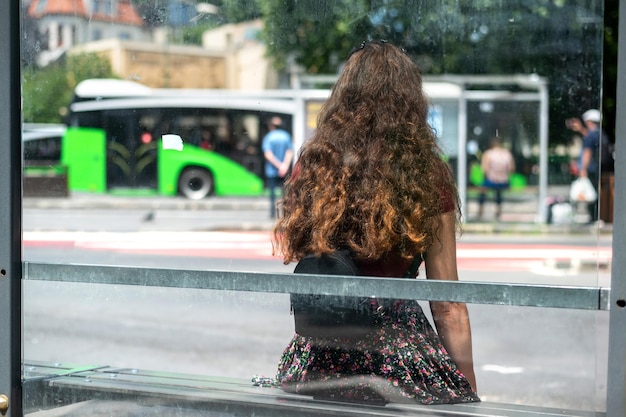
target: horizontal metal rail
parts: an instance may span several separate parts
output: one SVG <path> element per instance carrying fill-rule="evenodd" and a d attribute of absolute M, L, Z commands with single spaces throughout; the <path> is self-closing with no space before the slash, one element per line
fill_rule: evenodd
<path fill-rule="evenodd" d="M 609 310 L 610 289 L 601 287 L 538 285 L 503 283 L 445 281 L 438 280 L 316 275 L 283 273 L 265 273 L 211 270 L 189 270 L 99 265 L 58 264 L 23 262 L 23 279 L 83 283 L 202 289 L 236 291 L 365 296 L 385 298 L 465 302 L 465 303 L 589 310 Z"/>

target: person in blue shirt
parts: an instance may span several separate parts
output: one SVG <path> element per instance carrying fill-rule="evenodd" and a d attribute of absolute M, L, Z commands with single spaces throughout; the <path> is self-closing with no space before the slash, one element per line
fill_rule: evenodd
<path fill-rule="evenodd" d="M 268 126 L 269 132 L 263 137 L 262 148 L 265 160 L 265 174 L 269 191 L 270 205 L 270 217 L 274 218 L 276 214 L 276 192 L 277 188 L 282 188 L 285 179 L 290 169 L 294 154 L 292 139 L 290 134 L 282 128 L 282 118 L 275 116 L 269 120 Z"/>
<path fill-rule="evenodd" d="M 582 147 L 578 162 L 578 177 L 587 177 L 598 192 L 600 168 L 600 157 L 601 143 L 609 141 L 606 135 L 600 127 L 602 116 L 600 111 L 596 109 L 589 109 L 582 116 L 583 124 L 576 118 L 566 120 L 566 126 L 570 129 L 581 134 L 583 137 Z M 588 203 L 589 223 L 597 222 L 599 216 L 598 207 L 598 199 L 593 202 Z"/>

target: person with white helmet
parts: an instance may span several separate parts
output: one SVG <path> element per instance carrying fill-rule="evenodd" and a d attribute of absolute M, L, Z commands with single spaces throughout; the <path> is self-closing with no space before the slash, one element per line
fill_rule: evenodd
<path fill-rule="evenodd" d="M 599 183 L 600 165 L 601 158 L 600 157 L 601 146 L 604 142 L 608 142 L 608 138 L 601 128 L 602 115 L 600 111 L 596 109 L 590 109 L 582 114 L 582 122 L 577 118 L 573 118 L 566 120 L 566 125 L 569 129 L 579 133 L 583 136 L 583 140 L 582 147 L 578 162 L 578 177 L 586 177 L 590 180 L 597 192 Z M 598 199 L 588 203 L 589 223 L 597 222 L 599 216 L 598 207 Z"/>

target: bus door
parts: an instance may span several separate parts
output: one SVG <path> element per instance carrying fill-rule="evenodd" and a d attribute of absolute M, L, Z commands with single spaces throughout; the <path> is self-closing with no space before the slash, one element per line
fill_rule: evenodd
<path fill-rule="evenodd" d="M 157 189 L 157 142 L 145 126 L 141 125 L 138 110 L 108 111 L 104 116 L 103 124 L 107 135 L 107 189 L 125 188 Z"/>

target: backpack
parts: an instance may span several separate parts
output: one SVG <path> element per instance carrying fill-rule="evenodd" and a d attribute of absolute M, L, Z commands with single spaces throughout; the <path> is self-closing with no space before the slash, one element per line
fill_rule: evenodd
<path fill-rule="evenodd" d="M 303 336 L 321 338 L 361 338 L 380 326 L 382 306 L 389 300 L 383 300 L 372 297 L 302 294 L 292 294 L 290 296 L 296 333 Z M 319 256 L 307 255 L 295 266 L 294 273 L 305 274 L 337 275 L 356 276 L 361 274 L 349 251 L 342 249 L 329 254 Z M 421 262 L 421 256 L 413 262 L 407 274 L 414 273 L 414 277 Z"/>

